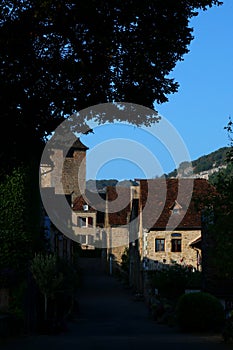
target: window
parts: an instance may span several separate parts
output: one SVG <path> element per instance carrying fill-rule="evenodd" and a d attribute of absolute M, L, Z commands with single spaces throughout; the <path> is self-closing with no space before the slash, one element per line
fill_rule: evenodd
<path fill-rule="evenodd" d="M 176 238 L 180 237 L 180 239 L 182 235 L 180 234 L 182 233 L 172 233 L 171 236 L 172 238 Z"/>
<path fill-rule="evenodd" d="M 94 236 L 92 235 L 88 235 L 87 239 L 88 237 L 88 244 L 90 245 L 94 245 Z"/>
<path fill-rule="evenodd" d="M 174 208 L 173 210 L 173 214 L 180 214 L 180 209 L 178 208 Z"/>
<path fill-rule="evenodd" d="M 84 217 L 78 217 L 78 227 L 83 228 L 81 227 L 86 227 L 86 218 Z"/>
<path fill-rule="evenodd" d="M 94 245 L 94 236 L 92 235 L 78 235 L 77 238 L 78 236 L 78 240 L 81 245 Z"/>
<path fill-rule="evenodd" d="M 155 252 L 158 252 L 165 251 L 165 239 L 155 239 Z"/>
<path fill-rule="evenodd" d="M 89 227 L 93 227 L 93 217 L 78 217 L 77 223 L 78 227 L 82 228 Z"/>
<path fill-rule="evenodd" d="M 172 214 L 178 215 L 177 214 L 179 215 L 181 213 L 182 207 L 176 200 L 175 202 L 171 208 L 170 207 Z"/>
<path fill-rule="evenodd" d="M 87 244 L 87 240 L 86 235 L 79 235 L 79 242 L 82 244 Z"/>
<path fill-rule="evenodd" d="M 171 251 L 174 252 L 181 252 L 181 239 L 172 239 L 171 244 Z"/>
<path fill-rule="evenodd" d="M 93 227 L 93 218 L 91 217 L 86 218 L 88 219 L 88 227 Z"/>

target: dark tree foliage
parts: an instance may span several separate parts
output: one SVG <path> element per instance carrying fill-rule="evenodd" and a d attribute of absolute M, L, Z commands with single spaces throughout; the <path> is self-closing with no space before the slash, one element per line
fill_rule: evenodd
<path fill-rule="evenodd" d="M 38 186 L 35 185 L 33 166 L 15 169 L 12 174 L 5 177 L 5 181 L 0 183 L 0 286 L 16 283 L 16 279 L 24 274 L 28 266 L 28 261 L 32 258 L 34 250 L 43 248 L 43 243 L 41 237 L 39 237 L 40 217 L 38 217 L 38 213 L 40 206 Z"/>
<path fill-rule="evenodd" d="M 233 293 L 233 287 L 232 283 L 233 275 L 233 262 L 232 258 L 233 254 L 233 185 L 233 160 L 232 156 L 233 144 L 233 137 L 232 122 L 230 120 L 226 128 L 229 134 L 230 146 L 226 154 L 225 153 L 227 167 L 215 174 L 210 178 L 210 182 L 215 186 L 218 194 L 213 201 L 210 207 L 210 220 L 207 215 L 205 234 L 204 253 L 206 257 L 203 261 L 203 269 L 205 276 L 207 288 L 212 289 L 215 291 L 220 289 L 222 293 L 228 294 Z"/>
<path fill-rule="evenodd" d="M 218 167 L 221 166 L 226 165 L 226 158 L 227 154 L 229 151 L 229 147 L 223 147 L 207 155 L 205 155 L 192 162 L 192 164 L 194 168 L 194 172 L 197 173 L 203 171 L 209 170 L 212 168 Z"/>
<path fill-rule="evenodd" d="M 199 292 L 195 293 L 183 294 L 178 301 L 177 306 L 177 318 L 178 324 L 183 331 L 194 332 L 220 332 L 224 323 L 224 309 L 219 299 L 212 295 L 208 293 Z"/>
<path fill-rule="evenodd" d="M 67 116 L 86 107 L 105 102 L 120 101 L 130 102 L 152 107 L 154 101 L 162 103 L 168 100 L 168 95 L 178 90 L 178 83 L 167 76 L 188 51 L 188 47 L 193 37 L 189 21 L 200 9 L 204 10 L 214 5 L 220 5 L 221 1 L 213 0 L 148 0 L 144 1 L 132 0 L 121 1 L 117 0 L 82 0 L 78 1 L 64 0 L 2 0 L 0 6 L 1 13 L 0 22 L 0 42 L 1 46 L 0 61 L 0 73 L 2 130 L 1 141 L 6 134 L 0 158 L 8 166 L 23 158 L 28 159 L 29 153 L 35 153 L 42 140 Z"/>

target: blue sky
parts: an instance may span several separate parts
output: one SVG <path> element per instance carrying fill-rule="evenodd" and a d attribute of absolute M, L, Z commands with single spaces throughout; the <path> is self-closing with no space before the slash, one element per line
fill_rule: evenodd
<path fill-rule="evenodd" d="M 179 91 L 169 97 L 169 102 L 159 105 L 155 105 L 155 109 L 161 114 L 180 136 L 192 161 L 199 157 L 229 145 L 227 134 L 224 129 L 230 115 L 233 119 L 233 0 L 225 0 L 221 7 L 214 7 L 200 13 L 197 17 L 192 19 L 191 24 L 194 28 L 194 39 L 189 47 L 190 52 L 184 56 L 184 61 L 178 63 L 171 75 L 180 83 Z M 173 170 L 179 157 L 174 160 L 174 154 L 167 150 L 161 142 L 156 143 L 149 129 L 148 131 L 116 125 L 108 125 L 95 129 L 95 133 L 81 138 L 84 143 L 90 148 L 87 154 L 87 178 L 107 179 L 114 178 L 121 180 L 126 179 L 153 177 Z M 131 154 L 127 157 L 124 152 L 127 148 L 132 146 L 134 141 L 136 146 L 135 151 L 143 161 L 137 162 Z M 153 166 L 150 157 L 144 155 L 154 154 L 155 161 Z M 108 150 L 109 154 L 105 159 L 103 154 Z M 140 143 L 141 150 L 136 149 Z M 93 168 L 94 158 L 96 163 Z"/>

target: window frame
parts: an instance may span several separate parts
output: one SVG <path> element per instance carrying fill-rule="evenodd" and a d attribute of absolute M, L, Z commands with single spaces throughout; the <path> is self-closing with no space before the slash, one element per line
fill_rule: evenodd
<path fill-rule="evenodd" d="M 180 238 L 172 238 L 171 241 L 171 252 L 175 253 L 179 253 L 182 252 L 182 239 Z"/>
<path fill-rule="evenodd" d="M 80 235 L 80 241 L 81 245 L 87 245 L 87 235 Z"/>
<path fill-rule="evenodd" d="M 92 216 L 88 216 L 87 219 L 87 227 L 93 228 L 94 226 L 94 220 Z"/>
<path fill-rule="evenodd" d="M 95 235 L 87 234 L 79 234 L 78 237 L 79 241 L 82 246 L 91 246 L 91 245 L 93 246 L 95 241 L 94 236 Z"/>
<path fill-rule="evenodd" d="M 158 252 L 165 252 L 165 238 L 155 238 L 155 250 L 156 254 Z M 161 247 L 164 249 L 159 248 Z"/>
<path fill-rule="evenodd" d="M 78 216 L 77 219 L 77 226 L 80 228 L 93 228 L 94 226 L 94 218 L 91 216 Z"/>

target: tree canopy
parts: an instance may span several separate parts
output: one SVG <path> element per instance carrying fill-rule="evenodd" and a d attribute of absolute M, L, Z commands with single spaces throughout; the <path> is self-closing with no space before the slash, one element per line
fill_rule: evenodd
<path fill-rule="evenodd" d="M 35 152 L 42 140 L 56 128 L 66 116 L 86 107 L 105 102 L 122 101 L 140 104 L 152 108 L 154 102 L 161 103 L 167 101 L 169 94 L 178 92 L 178 83 L 168 76 L 175 66 L 189 50 L 189 45 L 193 38 L 192 31 L 188 21 L 200 11 L 222 3 L 216 0 L 181 0 L 177 1 L 167 0 L 126 1 L 112 0 L 103 1 L 97 0 L 74 1 L 68 0 L 2 0 L 0 6 L 1 11 L 0 24 L 0 42 L 1 46 L 0 61 L 0 72 L 2 131 L 6 136 L 3 147 L 7 151 L 0 154 L 1 160 L 10 166 L 9 153 L 13 164 L 24 156 L 28 158 L 30 152 Z"/>
<path fill-rule="evenodd" d="M 210 205 L 209 218 L 205 224 L 204 247 L 205 258 L 203 268 L 206 280 L 206 287 L 215 291 L 221 289 L 228 294 L 233 292 L 232 284 L 233 274 L 233 262 L 232 258 L 233 252 L 233 199 L 232 195 L 233 191 L 233 136 L 232 122 L 231 118 L 226 128 L 230 142 L 230 146 L 226 154 L 226 161 L 227 167 L 215 174 L 210 178 L 210 182 L 215 186 L 218 194 Z"/>

